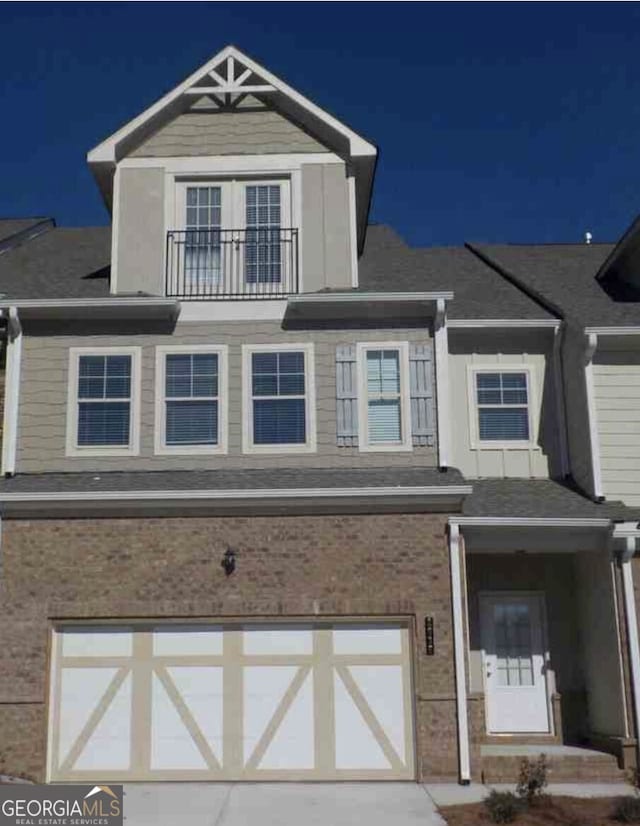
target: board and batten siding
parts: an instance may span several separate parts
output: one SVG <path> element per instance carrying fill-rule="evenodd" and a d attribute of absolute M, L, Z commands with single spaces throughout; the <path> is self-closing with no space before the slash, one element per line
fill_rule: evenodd
<path fill-rule="evenodd" d="M 608 499 L 620 500 L 630 505 L 640 505 L 640 353 L 636 351 L 606 351 L 596 351 L 593 363 L 593 371 L 597 428 L 600 451 L 602 486 L 604 496 Z"/>
<path fill-rule="evenodd" d="M 54 335 L 27 331 L 24 337 L 22 394 L 19 415 L 18 470 L 22 473 L 87 471 L 229 468 L 435 466 L 437 461 L 435 447 L 415 445 L 411 452 L 360 453 L 358 447 L 338 447 L 336 416 L 336 347 L 358 342 L 407 341 L 423 344 L 431 342 L 429 331 L 423 328 L 403 329 L 328 331 L 285 331 L 275 322 L 228 322 L 215 324 L 197 323 L 178 324 L 172 334 L 150 333 L 119 335 L 115 329 L 99 335 L 77 334 Z M 317 428 L 317 449 L 316 453 L 242 454 L 242 344 L 302 344 L 310 341 L 314 344 Z M 139 456 L 66 457 L 67 390 L 70 347 L 141 346 L 141 441 Z M 228 401 L 229 440 L 228 453 L 220 455 L 154 455 L 155 395 L 155 347 L 171 345 L 228 345 L 229 396 Z"/>
<path fill-rule="evenodd" d="M 301 128 L 277 112 L 269 110 L 259 111 L 212 112 L 189 112 L 178 116 L 149 136 L 129 153 L 129 157 L 170 157 L 260 154 L 315 153 L 328 152 L 328 148 Z"/>
<path fill-rule="evenodd" d="M 491 333 L 483 336 L 477 332 L 456 331 L 449 339 L 450 390 L 451 400 L 453 466 L 458 468 L 467 478 L 548 478 L 558 462 L 556 407 L 551 366 L 551 339 L 546 352 L 541 350 L 541 344 L 528 334 L 515 334 L 503 335 Z M 471 417 L 476 415 L 475 400 L 469 398 L 469 368 L 475 367 L 510 368 L 521 366 L 533 368 L 533 389 L 532 398 L 534 427 L 537 423 L 536 444 L 529 448 L 471 447 Z"/>

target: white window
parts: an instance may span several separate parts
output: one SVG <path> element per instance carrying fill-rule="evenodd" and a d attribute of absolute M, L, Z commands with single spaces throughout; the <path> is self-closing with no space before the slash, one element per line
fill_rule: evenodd
<path fill-rule="evenodd" d="M 313 344 L 298 345 L 244 345 L 243 351 L 244 394 L 243 415 L 243 439 L 245 452 L 308 452 L 316 450 Z"/>
<path fill-rule="evenodd" d="M 71 348 L 70 355 L 67 432 L 67 455 L 125 455 L 138 453 L 139 447 L 139 348 L 111 348 L 97 349 Z"/>
<path fill-rule="evenodd" d="M 370 343 L 358 344 L 359 427 L 360 439 L 360 449 L 367 451 L 412 450 L 410 417 L 408 343 L 383 342 L 378 344 Z"/>
<path fill-rule="evenodd" d="M 532 392 L 531 367 L 510 367 L 506 369 L 501 366 L 489 368 L 472 368 L 470 372 L 470 395 L 472 404 L 471 427 L 471 437 L 472 447 L 530 447 L 535 441 L 531 394 Z"/>
<path fill-rule="evenodd" d="M 199 346 L 188 345 L 179 347 L 171 346 L 156 348 L 156 416 L 155 447 L 156 453 L 200 454 L 225 452 L 227 439 L 226 416 L 227 392 L 227 347 Z"/>

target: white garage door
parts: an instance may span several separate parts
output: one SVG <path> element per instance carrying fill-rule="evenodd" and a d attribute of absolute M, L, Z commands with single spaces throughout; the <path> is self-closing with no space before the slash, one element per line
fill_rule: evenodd
<path fill-rule="evenodd" d="M 50 705 L 49 780 L 88 781 L 93 780 L 246 780 L 414 779 L 412 699 L 408 629 L 402 624 L 342 624 L 326 625 L 254 625 L 232 626 L 196 625 L 65 627 L 54 632 Z"/>

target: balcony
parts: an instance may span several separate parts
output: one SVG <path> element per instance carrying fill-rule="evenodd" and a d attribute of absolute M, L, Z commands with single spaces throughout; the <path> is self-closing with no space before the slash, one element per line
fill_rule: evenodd
<path fill-rule="evenodd" d="M 279 299 L 298 292 L 298 230 L 290 228 L 250 228 L 237 230 L 212 228 L 204 229 L 170 230 L 167 235 L 165 295 L 185 300 Z"/>

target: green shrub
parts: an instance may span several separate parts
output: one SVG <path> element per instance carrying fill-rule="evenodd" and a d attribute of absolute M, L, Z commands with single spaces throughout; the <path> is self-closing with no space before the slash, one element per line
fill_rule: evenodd
<path fill-rule="evenodd" d="M 634 796 L 625 796 L 617 800 L 615 806 L 613 814 L 614 820 L 624 823 L 640 823 L 640 797 Z"/>
<path fill-rule="evenodd" d="M 547 776 L 548 768 L 546 755 L 540 754 L 538 758 L 534 761 L 525 758 L 521 763 L 519 776 L 516 788 L 516 794 L 529 805 L 533 804 L 544 795 L 544 791 L 548 783 Z"/>
<path fill-rule="evenodd" d="M 484 803 L 491 821 L 498 824 L 511 823 L 516 819 L 522 808 L 522 802 L 518 799 L 514 793 L 507 791 L 503 792 L 493 789 L 485 799 Z"/>

